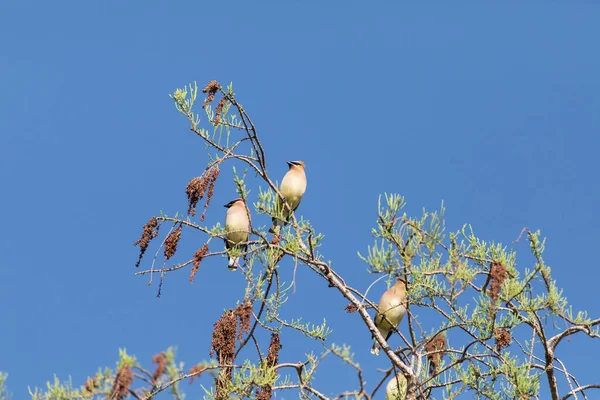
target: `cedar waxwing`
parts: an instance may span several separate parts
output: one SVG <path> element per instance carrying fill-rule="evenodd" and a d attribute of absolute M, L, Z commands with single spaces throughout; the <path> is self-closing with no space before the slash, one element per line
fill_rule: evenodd
<path fill-rule="evenodd" d="M 398 374 L 397 376 L 392 378 L 386 386 L 386 400 L 404 400 L 406 395 L 406 378 L 402 374 Z"/>
<path fill-rule="evenodd" d="M 306 190 L 307 182 L 305 171 L 305 164 L 301 161 L 288 161 L 289 169 L 282 181 L 279 190 L 284 197 L 291 211 L 295 211 L 301 202 L 302 197 Z M 273 225 L 269 231 L 270 233 L 274 233 L 280 227 L 288 223 L 290 214 L 290 210 L 283 203 L 280 197 L 277 196 L 274 212 L 278 215 L 282 216 L 284 220 L 277 218 L 272 218 Z"/>
<path fill-rule="evenodd" d="M 396 283 L 385 292 L 382 296 L 377 307 L 376 316 L 374 321 L 376 326 L 383 337 L 388 340 L 394 329 L 400 323 L 406 312 L 406 287 L 405 283 L 402 279 L 398 279 Z M 375 339 L 370 353 L 377 355 L 379 354 L 379 343 Z M 383 318 L 383 313 L 388 319 Z"/>
<path fill-rule="evenodd" d="M 247 247 L 247 242 L 249 237 L 250 227 L 249 215 L 248 210 L 244 201 L 242 198 L 238 198 L 223 206 L 228 208 L 226 215 L 225 226 L 226 237 L 225 244 L 226 249 L 235 248 L 244 251 Z M 237 269 L 237 264 L 239 257 L 230 257 L 228 254 L 228 269 L 233 270 Z"/>

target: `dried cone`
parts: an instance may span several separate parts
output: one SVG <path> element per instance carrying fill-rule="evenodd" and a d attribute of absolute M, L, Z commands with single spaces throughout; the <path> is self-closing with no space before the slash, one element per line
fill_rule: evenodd
<path fill-rule="evenodd" d="M 248 333 L 250 329 L 250 321 L 252 314 L 252 306 L 249 302 L 238 305 L 234 311 L 234 314 L 239 317 L 239 322 L 238 339 L 241 340 L 242 338 L 242 333 L 244 332 Z"/>
<path fill-rule="evenodd" d="M 158 220 L 156 217 L 152 217 L 144 226 L 141 238 L 134 242 L 134 247 L 139 245 L 140 249 L 140 254 L 136 266 L 137 267 L 140 265 L 142 258 L 148 247 L 151 240 L 155 238 L 158 234 L 159 229 Z"/>
<path fill-rule="evenodd" d="M 188 199 L 188 214 L 192 215 L 192 216 L 196 214 L 196 207 L 199 200 L 203 198 L 206 190 L 207 184 L 206 180 L 204 176 L 200 176 L 194 178 L 188 182 L 186 189 L 186 195 Z"/>
<path fill-rule="evenodd" d="M 202 248 L 196 251 L 193 257 L 193 267 L 190 273 L 190 275 L 189 282 L 192 283 L 196 274 L 198 271 L 200 267 L 201 262 L 206 254 L 208 253 L 209 248 L 207 243 L 205 243 Z"/>
<path fill-rule="evenodd" d="M 271 368 L 277 365 L 278 361 L 278 355 L 281 348 L 282 347 L 280 341 L 279 336 L 276 332 L 271 335 L 271 339 L 267 357 L 266 360 L 266 366 Z M 267 384 L 260 387 L 257 391 L 256 400 L 267 400 L 271 399 L 272 393 L 272 386 Z"/>
<path fill-rule="evenodd" d="M 507 277 L 507 271 L 505 267 L 500 264 L 495 262 L 491 264 L 490 271 L 490 284 L 489 288 L 487 292 L 491 299 L 491 302 L 489 314 L 490 318 L 495 314 L 496 305 L 502 285 Z"/>
<path fill-rule="evenodd" d="M 348 313 L 353 313 L 357 311 L 358 309 L 359 308 L 355 305 L 351 303 L 349 303 L 349 304 L 343 307 L 347 312 Z"/>
<path fill-rule="evenodd" d="M 211 358 L 216 353 L 217 359 L 221 368 L 219 375 L 215 378 L 215 384 L 216 388 L 215 399 L 220 400 L 229 398 L 229 394 L 227 388 L 228 384 L 232 379 L 232 368 L 229 366 L 234 363 L 236 338 L 241 336 L 242 331 L 249 332 L 250 326 L 250 317 L 252 313 L 252 307 L 251 303 L 240 304 L 235 310 L 227 310 L 214 325 L 210 354 Z M 240 321 L 239 329 L 240 333 L 237 335 L 237 320 L 238 316 Z"/>
<path fill-rule="evenodd" d="M 113 386 L 109 395 L 109 400 L 121 400 L 126 397 L 129 391 L 130 386 L 133 382 L 134 376 L 129 366 L 124 365 L 117 372 Z"/>
<path fill-rule="evenodd" d="M 181 237 L 182 225 L 178 225 L 180 226 L 170 233 L 165 240 L 165 244 L 164 255 L 168 261 L 176 252 L 178 243 Z"/>
<path fill-rule="evenodd" d="M 215 184 L 220 172 L 219 167 L 212 167 L 208 172 L 208 188 L 205 205 L 204 206 L 203 212 L 200 218 L 201 222 L 204 220 L 207 209 L 210 204 L 214 191 Z"/>
<path fill-rule="evenodd" d="M 437 372 L 440 363 L 443 357 L 446 353 L 445 351 L 447 347 L 446 338 L 442 333 L 438 333 L 425 347 L 426 352 L 431 354 L 427 354 L 430 364 L 430 374 L 432 375 Z"/>
<path fill-rule="evenodd" d="M 511 334 L 509 330 L 502 328 L 496 328 L 494 331 L 494 335 L 496 342 L 496 349 L 499 351 L 503 348 L 509 345 L 511 341 Z"/>
<path fill-rule="evenodd" d="M 216 127 L 220 122 L 220 120 L 223 108 L 226 102 L 226 100 L 224 96 L 219 102 L 215 110 L 215 117 L 213 122 Z"/>
<path fill-rule="evenodd" d="M 196 214 L 197 203 L 206 195 L 206 201 L 204 207 L 203 213 L 200 219 L 204 221 L 205 212 L 209 205 L 214 192 L 214 187 L 220 172 L 219 167 L 212 167 L 204 172 L 201 176 L 196 177 L 189 181 L 186 190 L 186 195 L 188 199 L 188 214 L 192 216 Z"/>
<path fill-rule="evenodd" d="M 152 357 L 152 362 L 157 364 L 157 366 L 154 372 L 153 377 L 153 382 L 157 381 L 159 377 L 163 375 L 166 369 L 166 357 L 163 353 L 159 353 Z"/>
<path fill-rule="evenodd" d="M 207 94 L 207 97 L 202 107 L 204 108 L 213 101 L 216 93 L 221 87 L 221 85 L 215 80 L 211 80 L 205 87 L 202 91 L 203 93 Z"/>
<path fill-rule="evenodd" d="M 210 356 L 212 356 L 215 352 L 220 366 L 233 365 L 235 350 L 237 318 L 233 311 L 227 310 L 214 325 L 211 347 Z M 231 382 L 232 376 L 232 368 L 228 366 L 222 367 L 218 375 L 215 380 L 216 392 L 214 397 L 218 400 L 224 400 L 229 398 L 229 393 L 227 390 L 228 382 Z"/>

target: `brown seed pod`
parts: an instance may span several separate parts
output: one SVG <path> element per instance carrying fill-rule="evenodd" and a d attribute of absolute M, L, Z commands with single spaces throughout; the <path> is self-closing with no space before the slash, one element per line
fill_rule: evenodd
<path fill-rule="evenodd" d="M 157 366 L 154 372 L 153 377 L 153 382 L 156 382 L 159 377 L 163 375 L 166 369 L 166 361 L 167 361 L 166 357 L 164 353 L 159 353 L 155 355 L 154 355 L 152 359 L 152 362 L 157 364 Z"/>
<path fill-rule="evenodd" d="M 109 399 L 114 400 L 121 400 L 126 397 L 129 391 L 130 385 L 133 383 L 134 377 L 133 373 L 129 366 L 124 365 L 117 372 L 114 382 L 113 386 L 109 395 Z"/>
<path fill-rule="evenodd" d="M 181 237 L 182 225 L 179 225 L 176 229 L 169 234 L 165 240 L 164 255 L 168 261 L 176 252 L 178 243 Z"/>
<path fill-rule="evenodd" d="M 214 187 L 220 171 L 218 167 L 212 167 L 204 172 L 201 176 L 196 177 L 189 181 L 186 190 L 186 195 L 188 199 L 188 214 L 192 216 L 196 214 L 197 203 L 207 195 L 203 213 L 200 219 L 204 220 L 205 213 L 210 203 L 210 201 L 214 193 Z"/>
<path fill-rule="evenodd" d="M 207 97 L 202 107 L 204 108 L 213 101 L 216 93 L 221 87 L 221 85 L 215 80 L 211 80 L 205 87 L 202 91 L 203 93 L 207 94 Z"/>
<path fill-rule="evenodd" d="M 502 285 L 507 277 L 507 272 L 506 268 L 499 263 L 495 262 L 491 264 L 489 276 L 490 282 L 489 288 L 486 293 L 491 297 L 491 302 L 489 315 L 491 318 L 494 314 L 496 305 Z"/>
<path fill-rule="evenodd" d="M 206 254 L 208 253 L 209 248 L 207 243 L 205 243 L 202 247 L 196 251 L 193 257 L 193 268 L 191 269 L 189 281 L 191 283 L 193 283 L 194 278 L 196 274 L 200 267 L 201 262 Z"/>
<path fill-rule="evenodd" d="M 142 258 L 148 247 L 151 240 L 157 237 L 159 230 L 158 219 L 155 217 L 153 217 L 144 225 L 141 238 L 134 242 L 134 246 L 140 246 L 140 252 L 138 260 L 136 263 L 136 268 L 140 265 Z"/>
<path fill-rule="evenodd" d="M 278 364 L 278 355 L 280 350 L 282 346 L 280 342 L 279 334 L 275 333 L 272 333 L 268 353 L 266 360 L 266 365 L 271 368 Z M 256 398 L 258 400 L 266 400 L 271 399 L 272 393 L 272 389 L 271 385 L 266 384 L 257 389 Z"/>
<path fill-rule="evenodd" d="M 244 303 L 239 305 L 238 305 L 234 311 L 234 314 L 239 317 L 239 324 L 238 339 L 241 340 L 242 338 L 242 333 L 244 332 L 248 333 L 250 328 L 250 321 L 252 314 L 252 305 L 249 303 Z"/>
<path fill-rule="evenodd" d="M 219 102 L 215 110 L 215 117 L 213 121 L 213 123 L 216 127 L 220 122 L 220 119 L 224 105 L 225 105 L 226 101 L 225 97 L 223 97 Z"/>
<path fill-rule="evenodd" d="M 196 214 L 196 207 L 199 200 L 203 198 L 206 190 L 207 184 L 205 177 L 203 176 L 196 177 L 190 180 L 186 188 L 186 193 L 188 200 L 188 214 L 192 216 Z"/>
<path fill-rule="evenodd" d="M 349 303 L 349 304 L 343 307 L 347 312 L 348 313 L 353 313 L 357 311 L 358 309 L 359 308 L 355 305 L 351 303 Z"/>
<path fill-rule="evenodd" d="M 200 218 L 201 222 L 204 220 L 207 209 L 210 204 L 212 197 L 214 193 L 214 189 L 216 181 L 220 173 L 219 167 L 212 167 L 208 172 L 208 186 L 205 205 L 204 206 L 203 212 Z"/>
<path fill-rule="evenodd" d="M 274 367 L 278 362 L 278 356 L 279 352 L 282 347 L 278 333 L 272 333 L 267 357 L 266 362 L 269 367 Z"/>
<path fill-rule="evenodd" d="M 214 325 L 210 354 L 211 358 L 216 351 L 216 354 L 218 359 L 221 364 L 228 364 L 221 361 L 231 361 L 235 352 L 236 330 L 237 324 L 236 317 L 232 310 L 227 310 Z"/>
<path fill-rule="evenodd" d="M 502 328 L 495 328 L 494 333 L 494 337 L 496 341 L 496 349 L 499 351 L 503 348 L 509 345 L 510 345 L 511 339 L 511 334 L 509 330 Z"/>
<path fill-rule="evenodd" d="M 237 318 L 232 310 L 227 310 L 214 325 L 210 354 L 211 358 L 215 352 L 220 366 L 233 364 L 235 351 Z M 232 367 L 223 367 L 215 379 L 215 386 L 216 388 L 215 399 L 229 399 L 229 394 L 227 390 L 228 382 L 231 382 L 232 376 Z"/>
<path fill-rule="evenodd" d="M 438 333 L 425 347 L 426 352 L 431 353 L 427 355 L 430 363 L 430 374 L 433 375 L 438 369 L 440 363 L 442 359 L 446 353 L 445 351 L 447 347 L 446 338 L 442 333 Z"/>

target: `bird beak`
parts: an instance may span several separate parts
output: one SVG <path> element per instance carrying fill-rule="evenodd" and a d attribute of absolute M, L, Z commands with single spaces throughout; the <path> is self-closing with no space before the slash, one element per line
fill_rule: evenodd
<path fill-rule="evenodd" d="M 287 161 L 285 162 L 289 165 L 288 166 L 292 167 L 291 166 L 295 165 L 295 163 L 291 161 Z"/>

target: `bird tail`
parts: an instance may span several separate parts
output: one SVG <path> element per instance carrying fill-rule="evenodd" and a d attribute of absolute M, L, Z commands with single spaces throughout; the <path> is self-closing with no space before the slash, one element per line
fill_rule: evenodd
<path fill-rule="evenodd" d="M 378 355 L 379 355 L 380 348 L 379 344 L 375 338 L 374 341 L 373 345 L 371 349 L 371 354 Z"/>
<path fill-rule="evenodd" d="M 230 257 L 228 263 L 228 269 L 231 270 L 235 270 L 237 269 L 237 265 L 239 257 Z"/>

